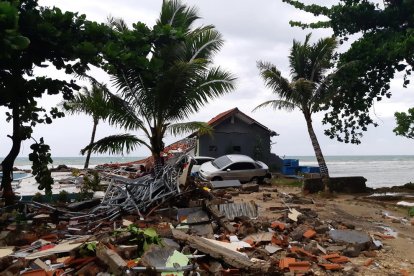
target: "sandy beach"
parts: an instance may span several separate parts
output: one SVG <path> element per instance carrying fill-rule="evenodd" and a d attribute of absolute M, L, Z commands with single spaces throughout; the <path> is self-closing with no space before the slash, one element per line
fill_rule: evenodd
<path fill-rule="evenodd" d="M 372 237 L 376 234 L 385 232 L 383 227 L 388 227 L 396 233 L 395 238 L 385 239 L 380 239 L 383 244 L 383 249 L 377 251 L 375 257 L 367 257 L 362 254 L 355 258 L 350 258 L 352 265 L 354 265 L 359 269 L 355 273 L 349 275 L 403 275 L 400 270 L 405 270 L 410 273 L 414 273 L 414 226 L 407 215 L 407 209 L 398 207 L 393 203 L 387 204 L 382 201 L 366 200 L 366 194 L 358 195 L 336 194 L 333 199 L 328 199 L 315 195 L 303 195 L 301 188 L 282 185 L 277 185 L 277 192 L 272 192 L 272 189 L 264 188 L 257 193 L 243 194 L 233 197 L 235 202 L 245 202 L 253 200 L 259 205 L 259 210 L 260 216 L 268 218 L 269 221 L 275 220 L 280 217 L 280 213 L 269 211 L 276 206 L 284 206 L 278 197 L 278 193 L 295 194 L 301 197 L 314 200 L 314 204 L 300 204 L 300 208 L 310 208 L 318 213 L 318 217 L 323 220 L 329 222 L 336 221 L 351 225 L 356 229 L 369 233 Z M 368 258 L 373 258 L 373 263 L 368 266 L 364 265 Z M 263 194 L 271 194 L 271 200 L 264 200 Z M 336 275 L 343 275 L 343 272 Z"/>

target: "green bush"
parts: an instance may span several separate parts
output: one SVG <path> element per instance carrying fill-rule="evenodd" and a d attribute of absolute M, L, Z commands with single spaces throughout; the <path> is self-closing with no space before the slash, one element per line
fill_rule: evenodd
<path fill-rule="evenodd" d="M 57 197 L 57 201 L 60 202 L 61 202 L 65 203 L 69 201 L 69 193 L 67 191 L 63 190 L 61 191 L 60 191 Z"/>
<path fill-rule="evenodd" d="M 411 207 L 408 211 L 408 215 L 411 217 L 414 217 L 414 207 Z"/>
<path fill-rule="evenodd" d="M 38 192 L 34 194 L 32 198 L 32 201 L 39 202 L 39 203 L 43 202 L 43 195 L 39 192 Z"/>

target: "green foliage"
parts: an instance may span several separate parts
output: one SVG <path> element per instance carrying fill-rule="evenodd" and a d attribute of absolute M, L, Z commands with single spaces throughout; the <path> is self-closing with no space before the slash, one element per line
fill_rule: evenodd
<path fill-rule="evenodd" d="M 60 202 L 65 203 L 69 201 L 69 193 L 65 190 L 61 190 L 63 191 L 60 191 L 57 197 L 57 201 Z"/>
<path fill-rule="evenodd" d="M 403 112 L 396 112 L 394 115 L 396 120 L 397 126 L 393 130 L 396 135 L 398 135 L 403 136 L 407 138 L 414 139 L 414 108 L 410 108 L 407 113 Z"/>
<path fill-rule="evenodd" d="M 39 203 L 43 202 L 43 195 L 39 192 L 38 192 L 34 194 L 32 198 L 32 201 L 39 202 L 41 202 Z"/>
<path fill-rule="evenodd" d="M 81 257 L 87 257 L 94 256 L 96 255 L 97 243 L 98 242 L 89 242 L 82 245 L 79 250 L 79 255 L 80 253 Z"/>
<path fill-rule="evenodd" d="M 5 20 L 9 23 L 4 26 L 0 26 L 0 36 L 6 31 L 6 41 L 9 35 L 10 21 L 6 18 L 14 18 L 8 15 L 4 17 L 4 13 L 12 14 L 14 8 L 18 13 L 18 21 L 15 14 L 13 24 L 17 24 L 14 29 L 22 42 L 25 37 L 31 44 L 25 45 L 16 40 L 16 49 L 6 52 L 0 51 L 0 105 L 9 110 L 6 114 L 6 120 L 13 123 L 13 134 L 9 136 L 13 142 L 11 150 L 2 163 L 4 172 L 2 182 L 2 186 L 4 190 L 3 196 L 7 198 L 7 204 L 11 204 L 11 200 L 13 193 L 11 187 L 11 179 L 7 177 L 20 150 L 21 142 L 30 138 L 34 127 L 38 124 L 51 124 L 52 120 L 64 116 L 55 106 L 48 110 L 38 105 L 38 100 L 46 94 L 51 95 L 62 94 L 65 99 L 71 98 L 73 91 L 80 88 L 73 80 L 67 81 L 60 78 L 56 79 L 46 76 L 37 76 L 34 69 L 41 67 L 49 67 L 63 71 L 68 74 L 82 75 L 88 70 L 90 64 L 99 65 L 102 56 L 98 55 L 104 44 L 111 36 L 111 30 L 106 25 L 88 21 L 85 16 L 70 12 L 62 12 L 59 8 L 39 7 L 36 0 L 23 0 L 19 1 L 7 1 L 15 7 L 4 11 L 9 7 L 1 0 L 0 4 L 0 25 Z M 4 47 L 4 38 L 0 37 L 0 48 Z M 47 180 L 44 188 L 48 187 Z M 19 49 L 26 46 L 23 51 Z"/>
<path fill-rule="evenodd" d="M 29 159 L 32 163 L 32 173 L 35 177 L 36 180 L 39 185 L 38 188 L 41 190 L 45 189 L 45 194 L 50 197 L 52 193 L 52 186 L 54 182 L 53 178 L 51 177 L 51 173 L 48 167 L 48 165 L 53 163 L 50 152 L 50 147 L 44 143 L 43 138 L 40 138 L 40 142 L 32 144 L 30 148 L 34 151 L 29 154 Z"/>
<path fill-rule="evenodd" d="M 98 191 L 99 189 L 99 185 L 101 180 L 99 176 L 98 172 L 94 171 L 93 173 L 92 171 L 92 178 L 90 178 L 90 176 L 85 175 L 83 178 L 83 183 L 80 189 L 80 193 L 78 193 L 77 198 L 78 201 L 82 201 L 84 200 L 91 199 L 94 191 Z"/>
<path fill-rule="evenodd" d="M 76 176 L 76 177 L 80 175 L 80 170 L 76 168 L 74 168 L 74 170 L 73 168 L 71 172 L 72 176 Z"/>
<path fill-rule="evenodd" d="M 254 110 L 269 106 L 276 110 L 284 109 L 290 111 L 296 108 L 301 111 L 306 121 L 309 134 L 321 172 L 323 177 L 328 176 L 328 172 L 324 158 L 312 124 L 312 114 L 325 109 L 326 104 L 332 98 L 336 96 L 336 91 L 332 87 L 332 79 L 341 69 L 329 74 L 327 73 L 333 66 L 333 58 L 337 43 L 334 38 L 328 38 L 320 39 L 315 43 L 311 44 L 310 40 L 311 34 L 306 36 L 304 43 L 294 40 L 289 57 L 289 65 L 292 77 L 291 81 L 283 77 L 280 71 L 276 66 L 268 62 L 259 61 L 257 65 L 265 84 L 279 98 L 267 101 L 257 106 Z"/>
<path fill-rule="evenodd" d="M 83 183 L 82 188 L 87 190 L 90 191 L 98 191 L 99 189 L 100 182 L 101 180 L 99 175 L 97 171 L 93 171 L 92 174 L 92 180 L 89 176 L 85 175 L 83 178 Z"/>
<path fill-rule="evenodd" d="M 92 150 L 92 145 L 95 141 L 95 137 L 97 125 L 101 120 L 105 121 L 105 120 L 109 115 L 111 111 L 111 107 L 110 98 L 106 93 L 107 89 L 105 85 L 103 84 L 92 81 L 92 88 L 90 89 L 84 87 L 81 92 L 77 94 L 70 100 L 63 103 L 62 104 L 66 113 L 71 114 L 76 114 L 83 113 L 92 116 L 93 120 L 93 126 L 91 138 L 89 145 L 87 150 L 84 149 L 80 151 L 83 155 L 87 151 L 87 155 L 84 168 L 88 168 L 90 157 Z"/>
<path fill-rule="evenodd" d="M 414 63 L 414 0 L 385 1 L 381 5 L 377 2 L 361 0 L 342 0 L 328 8 L 314 4 L 308 5 L 296 0 L 282 0 L 299 9 L 311 13 L 316 16 L 323 15 L 329 19 L 325 21 L 321 21 L 309 24 L 295 21 L 290 22 L 292 26 L 299 26 L 303 28 L 332 28 L 336 36 L 340 38 L 341 43 L 348 41 L 348 36 L 356 34 L 363 34 L 353 42 L 347 51 L 339 55 L 338 67 L 353 61 L 352 67 L 345 70 L 335 78 L 334 83 L 339 93 L 338 97 L 333 98 L 329 104 L 329 110 L 324 119 L 324 123 L 332 125 L 324 134 L 343 142 L 360 143 L 361 131 L 366 131 L 368 125 L 377 125 L 368 113 L 375 102 L 391 96 L 390 83 L 396 72 L 405 72 L 403 86 L 407 86 L 410 81 L 410 77 Z"/>
<path fill-rule="evenodd" d="M 128 244 L 134 245 L 138 245 L 137 252 L 138 252 L 138 256 L 140 256 L 148 249 L 151 244 L 160 245 L 161 247 L 162 243 L 162 239 L 157 234 L 155 229 L 151 228 L 141 229 L 136 225 L 134 224 L 130 224 L 126 229 L 118 230 L 113 234 L 117 235 L 121 232 L 128 232 L 131 234 L 131 238 L 129 239 Z"/>
<path fill-rule="evenodd" d="M 408 211 L 408 215 L 411 217 L 414 217 L 414 207 L 411 207 Z"/>
<path fill-rule="evenodd" d="M 28 38 L 20 34 L 18 30 L 18 21 L 19 19 L 17 5 L 17 1 L 0 1 L 0 60 L 4 58 L 10 58 L 13 52 L 20 51 L 24 49 L 28 46 L 30 42 Z"/>
<path fill-rule="evenodd" d="M 210 99 L 220 96 L 234 89 L 234 76 L 218 67 L 212 66 L 214 54 L 218 52 L 223 44 L 223 40 L 219 32 L 211 25 L 194 27 L 194 22 L 199 18 L 194 8 L 187 7 L 180 1 L 163 1 L 160 17 L 152 29 L 141 23 L 136 23 L 130 28 L 120 19 L 111 18 L 109 23 L 114 31 L 115 38 L 106 45 L 103 55 L 105 62 L 103 68 L 112 76 L 114 85 L 118 90 L 119 94 L 113 96 L 111 100 L 114 109 L 108 119 L 110 123 L 131 131 L 141 130 L 147 139 L 142 140 L 130 135 L 121 136 L 115 135 L 109 139 L 97 141 L 95 145 L 102 145 L 92 149 L 96 152 L 130 150 L 133 145 L 143 145 L 150 149 L 153 155 L 157 158 L 164 147 L 163 139 L 167 131 L 176 134 L 196 130 L 206 130 L 206 126 L 196 122 L 174 125 L 175 123 L 188 119 L 190 115 L 199 110 Z M 108 143 L 108 147 L 104 147 L 103 143 Z"/>

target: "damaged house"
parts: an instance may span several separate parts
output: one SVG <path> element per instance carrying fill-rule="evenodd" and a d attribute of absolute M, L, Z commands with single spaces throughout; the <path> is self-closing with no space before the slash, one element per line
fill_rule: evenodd
<path fill-rule="evenodd" d="M 271 137 L 279 135 L 276 132 L 271 130 L 242 112 L 237 107 L 218 114 L 207 123 L 214 128 L 213 135 L 202 135 L 198 137 L 196 149 L 196 154 L 202 156 L 219 157 L 228 154 L 243 154 L 252 157 L 253 159 L 262 161 L 266 163 L 271 167 L 280 167 L 280 159 L 275 154 L 271 153 Z M 197 136 L 197 133 L 193 133 L 190 137 Z"/>

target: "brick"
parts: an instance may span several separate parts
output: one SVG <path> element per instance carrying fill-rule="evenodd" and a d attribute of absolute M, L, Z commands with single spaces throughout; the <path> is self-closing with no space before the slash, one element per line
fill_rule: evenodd
<path fill-rule="evenodd" d="M 294 246 L 292 246 L 290 250 L 292 253 L 296 253 L 300 255 L 308 257 L 315 260 L 317 259 L 317 257 L 311 253 L 301 248 Z"/>
<path fill-rule="evenodd" d="M 345 263 L 350 261 L 349 258 L 348 258 L 344 256 L 341 256 L 336 258 L 331 258 L 328 260 L 334 263 Z"/>
<path fill-rule="evenodd" d="M 304 238 L 310 239 L 316 236 L 316 232 L 312 229 L 310 229 L 306 231 L 303 235 Z"/>
<path fill-rule="evenodd" d="M 343 268 L 343 266 L 339 264 L 318 264 L 321 266 L 326 270 L 333 270 L 331 271 L 342 270 Z"/>
<path fill-rule="evenodd" d="M 387 239 L 395 239 L 395 237 L 393 236 L 379 233 L 375 233 L 374 235 L 384 240 Z"/>
<path fill-rule="evenodd" d="M 400 272 L 402 276 L 410 276 L 410 274 L 407 270 L 403 269 L 401 269 Z"/>
<path fill-rule="evenodd" d="M 322 256 L 322 258 L 328 260 L 333 258 L 337 258 L 341 256 L 337 253 L 332 253 L 334 254 L 330 254 Z"/>
<path fill-rule="evenodd" d="M 279 261 L 279 265 L 280 269 L 284 270 L 285 269 L 289 268 L 289 264 L 296 262 L 296 259 L 295 258 L 291 258 L 287 257 L 285 258 L 284 258 Z"/>
<path fill-rule="evenodd" d="M 271 228 L 276 229 L 278 229 L 282 231 L 285 230 L 286 226 L 284 223 L 275 221 L 271 223 Z"/>
<path fill-rule="evenodd" d="M 369 266 L 373 263 L 374 260 L 371 258 L 367 259 L 364 263 L 364 266 L 368 267 Z"/>
<path fill-rule="evenodd" d="M 289 263 L 289 270 L 292 272 L 298 271 L 303 272 L 305 272 L 309 270 L 310 268 L 310 263 L 307 261 L 299 261 L 295 262 Z"/>

